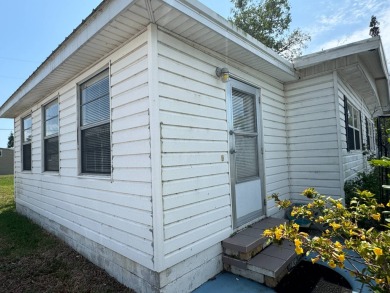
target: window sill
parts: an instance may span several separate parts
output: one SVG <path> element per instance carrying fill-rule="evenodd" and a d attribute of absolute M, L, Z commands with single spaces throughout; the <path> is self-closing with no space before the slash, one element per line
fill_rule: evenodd
<path fill-rule="evenodd" d="M 42 174 L 45 175 L 53 176 L 57 176 L 61 175 L 59 173 L 59 171 L 43 171 Z"/>
<path fill-rule="evenodd" d="M 100 180 L 111 181 L 111 173 L 110 175 L 102 174 L 95 174 L 83 173 L 78 175 L 78 178 L 85 179 L 91 179 Z"/>

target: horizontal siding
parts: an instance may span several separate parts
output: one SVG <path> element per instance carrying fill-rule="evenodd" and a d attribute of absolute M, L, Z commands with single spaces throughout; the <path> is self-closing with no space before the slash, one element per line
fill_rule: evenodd
<path fill-rule="evenodd" d="M 225 89 L 221 88 L 220 82 L 211 75 L 216 69 L 207 61 L 207 56 L 159 30 L 158 46 L 159 106 L 160 110 L 162 165 L 162 182 L 164 225 L 164 253 L 167 267 L 212 245 L 225 238 L 231 230 L 231 213 L 228 156 L 228 136 L 227 131 Z"/>
<path fill-rule="evenodd" d="M 151 188 L 151 176 L 148 90 L 147 75 L 147 35 L 144 33 L 109 57 L 111 64 L 111 76 L 112 158 L 114 167 L 112 177 L 83 175 L 79 175 L 78 133 L 77 84 L 87 79 L 108 63 L 108 59 L 103 61 L 66 85 L 54 94 L 32 109 L 33 131 L 32 147 L 33 167 L 32 172 L 21 172 L 20 159 L 21 140 L 20 117 L 15 121 L 15 153 L 17 170 L 15 186 L 17 202 L 48 218 L 139 263 L 149 268 L 153 268 L 153 248 Z M 59 96 L 59 115 L 60 169 L 59 173 L 47 172 L 42 173 L 42 115 L 41 106 L 52 98 Z"/>
<path fill-rule="evenodd" d="M 373 122 L 373 119 L 367 107 L 360 97 L 352 90 L 340 79 L 338 79 L 338 90 L 339 112 L 339 116 L 341 128 L 342 157 L 342 161 L 345 181 L 354 178 L 359 172 L 368 171 L 370 168 L 369 164 L 367 161 L 367 156 L 364 156 L 362 150 L 356 150 L 347 151 L 347 148 L 344 107 L 344 95 L 346 96 L 348 101 L 358 110 L 361 112 L 361 116 L 362 126 L 361 133 L 364 144 L 367 144 L 366 137 L 366 129 L 365 120 L 366 116 L 370 122 Z"/>
<path fill-rule="evenodd" d="M 158 53 L 160 108 L 162 160 L 162 183 L 164 218 L 165 259 L 168 266 L 198 252 L 219 241 L 230 234 L 232 230 L 228 143 L 226 103 L 226 86 L 215 77 L 215 68 L 222 65 L 221 61 L 188 45 L 165 33 L 159 31 Z M 233 62 L 229 66 L 229 70 L 261 89 L 263 135 L 266 193 L 278 192 L 283 199 L 289 196 L 288 176 L 286 128 L 285 121 L 286 112 L 283 85 L 258 72 L 251 74 L 242 71 L 242 66 Z M 277 213 L 278 209 L 270 205 L 266 207 L 268 216 Z"/>
<path fill-rule="evenodd" d="M 308 187 L 314 187 L 321 193 L 336 196 L 340 196 L 341 187 L 340 178 L 339 153 L 339 146 L 337 130 L 337 118 L 334 91 L 334 87 L 333 74 L 312 78 L 304 79 L 294 83 L 286 85 L 287 107 L 287 128 L 288 134 L 289 164 L 291 191 L 294 199 L 302 200 L 303 199 L 299 194 Z"/>

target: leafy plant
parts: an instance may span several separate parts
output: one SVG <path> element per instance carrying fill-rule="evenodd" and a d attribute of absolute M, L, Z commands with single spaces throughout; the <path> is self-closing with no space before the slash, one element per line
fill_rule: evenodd
<path fill-rule="evenodd" d="M 311 39 L 309 35 L 303 32 L 299 29 L 289 30 L 291 21 L 290 5 L 288 0 L 263 0 L 259 1 L 253 0 L 231 0 L 234 4 L 232 11 L 232 17 L 229 18 L 234 24 L 250 35 L 278 53 L 287 59 L 292 59 L 301 55 L 303 50 L 306 46 L 306 43 Z"/>
<path fill-rule="evenodd" d="M 294 242 L 296 254 L 307 254 L 314 253 L 314 257 L 310 260 L 315 263 L 321 260 L 328 263 L 331 268 L 339 267 L 348 270 L 361 282 L 368 285 L 374 292 L 390 292 L 390 219 L 386 219 L 387 223 L 383 226 L 383 230 L 379 231 L 373 227 L 369 228 L 361 227 L 360 223 L 365 219 L 372 219 L 379 222 L 382 216 L 389 216 L 390 200 L 386 205 L 378 203 L 373 194 L 368 191 L 358 191 L 357 196 L 351 199 L 349 208 L 345 207 L 340 200 L 321 195 L 313 188 L 308 188 L 301 194 L 312 202 L 302 206 L 294 206 L 291 215 L 306 218 L 318 224 L 323 226 L 324 230 L 320 236 L 312 237 L 308 234 L 299 230 L 299 225 L 295 223 L 286 224 L 264 231 L 264 235 L 275 241 L 286 239 Z M 279 200 L 278 195 L 272 195 L 280 208 L 289 208 L 292 203 L 288 200 Z M 365 269 L 360 269 L 355 265 L 359 262 L 365 263 Z M 344 266 L 347 261 L 351 266 Z"/>
<path fill-rule="evenodd" d="M 356 177 L 350 180 L 346 181 L 344 185 L 345 197 L 345 203 L 347 207 L 349 206 L 351 199 L 357 196 L 357 190 L 367 190 L 376 195 L 377 202 L 379 201 L 377 196 L 380 194 L 381 183 L 379 179 L 380 174 L 379 173 L 380 171 L 378 167 L 374 167 L 371 171 L 367 172 L 362 172 L 358 173 Z"/>

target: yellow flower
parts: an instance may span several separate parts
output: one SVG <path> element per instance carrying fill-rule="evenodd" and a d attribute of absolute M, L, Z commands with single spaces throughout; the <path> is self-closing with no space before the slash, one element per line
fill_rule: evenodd
<path fill-rule="evenodd" d="M 379 279 L 375 278 L 375 282 L 378 284 L 380 284 L 384 283 L 384 279 Z"/>
<path fill-rule="evenodd" d="M 294 229 L 298 231 L 300 226 L 297 224 L 295 223 L 292 225 Z"/>
<path fill-rule="evenodd" d="M 298 247 L 302 245 L 302 242 L 298 239 L 294 239 L 294 243 L 296 247 Z"/>
<path fill-rule="evenodd" d="M 264 236 L 269 237 L 273 236 L 273 232 L 271 230 L 267 229 L 263 232 L 263 234 Z"/>
<path fill-rule="evenodd" d="M 317 196 L 317 193 L 314 188 L 310 187 L 312 188 L 308 188 L 303 191 L 302 195 L 306 196 L 308 198 L 313 198 L 316 194 Z"/>
<path fill-rule="evenodd" d="M 336 265 L 333 260 L 330 260 L 328 264 L 329 264 L 330 267 L 334 269 L 336 266 Z"/>
<path fill-rule="evenodd" d="M 345 259 L 345 255 L 344 254 L 340 254 L 338 257 L 339 262 L 343 263 Z"/>
<path fill-rule="evenodd" d="M 318 256 L 315 258 L 311 258 L 312 263 L 314 264 L 319 261 L 319 257 Z"/>
<path fill-rule="evenodd" d="M 337 240 L 334 244 L 336 248 L 341 249 L 342 248 L 342 244 L 338 241 Z"/>
<path fill-rule="evenodd" d="M 283 232 L 280 228 L 276 228 L 275 231 L 275 238 L 276 240 L 280 240 L 282 236 Z"/>
<path fill-rule="evenodd" d="M 333 227 L 334 230 L 336 230 L 340 228 L 342 226 L 340 224 L 333 222 L 329 224 L 329 225 Z"/>
<path fill-rule="evenodd" d="M 331 233 L 330 232 L 329 229 L 326 229 L 325 232 L 327 234 Z"/>
<path fill-rule="evenodd" d="M 311 203 L 307 204 L 308 209 L 309 208 L 312 208 L 314 206 L 312 205 L 314 204 Z"/>
<path fill-rule="evenodd" d="M 380 213 L 375 213 L 377 214 L 372 214 L 371 216 L 374 220 L 379 221 L 381 216 Z"/>
<path fill-rule="evenodd" d="M 321 223 L 325 220 L 324 219 L 323 216 L 319 216 L 318 218 L 318 222 Z"/>
<path fill-rule="evenodd" d="M 303 251 L 302 247 L 299 246 L 295 248 L 295 250 L 296 254 L 300 255 L 301 253 L 302 255 Z"/>
<path fill-rule="evenodd" d="M 390 201 L 385 205 L 388 207 L 390 207 Z"/>
<path fill-rule="evenodd" d="M 383 252 L 381 248 L 375 247 L 373 250 L 375 255 L 378 257 L 384 254 L 383 253 Z"/>
<path fill-rule="evenodd" d="M 338 209 L 342 209 L 343 205 L 341 203 L 337 203 L 336 206 Z"/>
<path fill-rule="evenodd" d="M 309 216 L 313 215 L 312 214 L 312 212 L 310 211 L 306 211 L 306 214 Z"/>

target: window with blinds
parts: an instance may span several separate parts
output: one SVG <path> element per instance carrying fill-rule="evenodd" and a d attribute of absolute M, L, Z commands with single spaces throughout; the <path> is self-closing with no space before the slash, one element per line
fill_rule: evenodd
<path fill-rule="evenodd" d="M 32 131 L 32 120 L 31 116 L 28 116 L 22 119 L 22 129 L 23 127 L 22 134 L 22 165 L 23 171 L 30 171 L 32 166 L 31 161 L 32 160 L 31 155 L 31 151 Z"/>
<path fill-rule="evenodd" d="M 232 92 L 233 114 L 233 125 L 235 137 L 235 143 L 236 157 L 235 155 L 236 174 L 237 182 L 242 182 L 255 177 L 259 177 L 258 148 L 258 141 L 257 124 L 255 106 L 256 99 L 255 95 L 250 94 L 233 89 Z"/>
<path fill-rule="evenodd" d="M 86 173 L 111 174 L 111 144 L 110 121 L 110 108 L 109 85 L 109 79 L 108 70 L 106 70 L 84 83 L 80 85 L 80 108 L 81 164 L 82 173 Z"/>
<path fill-rule="evenodd" d="M 58 136 L 59 130 L 58 107 L 58 102 L 59 101 L 55 100 L 44 107 L 44 171 L 59 171 L 59 143 Z"/>

